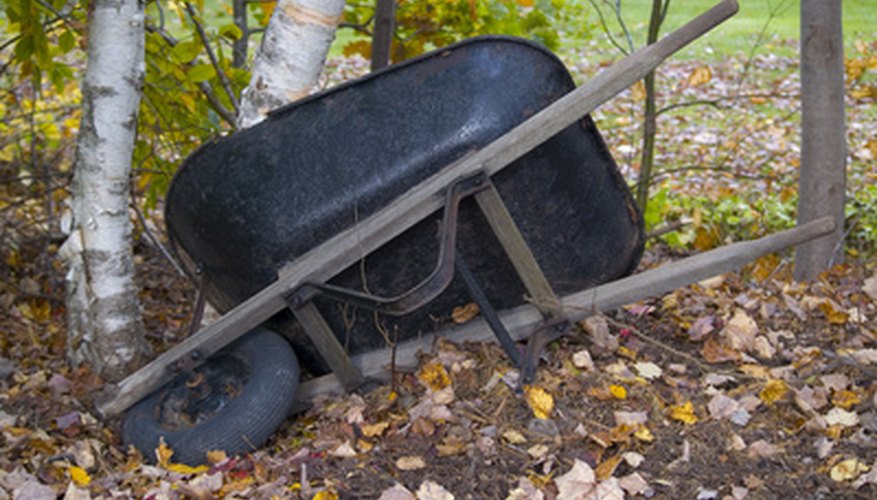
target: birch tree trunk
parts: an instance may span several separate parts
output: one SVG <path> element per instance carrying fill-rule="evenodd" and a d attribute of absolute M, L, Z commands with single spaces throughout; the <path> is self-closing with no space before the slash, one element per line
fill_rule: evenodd
<path fill-rule="evenodd" d="M 238 128 L 247 128 L 263 120 L 270 110 L 309 95 L 317 82 L 338 24 L 342 17 L 345 0 L 280 0 L 275 9 L 253 63 L 250 85 L 242 92 L 240 113 L 238 117 Z"/>
<path fill-rule="evenodd" d="M 131 241 L 132 225 L 129 216 L 129 177 L 144 70 L 144 7 L 140 0 L 93 0 L 88 36 L 89 43 L 87 65 L 82 87 L 82 114 L 74 174 L 71 234 L 61 250 L 69 266 L 67 278 L 68 356 L 75 365 L 86 361 L 107 380 L 117 380 L 141 363 L 148 351 L 145 340 L 135 281 Z"/>

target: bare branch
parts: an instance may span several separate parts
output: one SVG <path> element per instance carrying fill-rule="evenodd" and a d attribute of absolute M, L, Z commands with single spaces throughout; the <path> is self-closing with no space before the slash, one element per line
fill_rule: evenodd
<path fill-rule="evenodd" d="M 236 116 L 239 114 L 239 106 L 237 98 L 234 93 L 227 76 L 221 68 L 210 44 L 206 33 L 198 20 L 191 3 L 186 2 L 185 7 L 191 19 L 195 26 L 204 47 L 212 64 L 233 107 Z"/>

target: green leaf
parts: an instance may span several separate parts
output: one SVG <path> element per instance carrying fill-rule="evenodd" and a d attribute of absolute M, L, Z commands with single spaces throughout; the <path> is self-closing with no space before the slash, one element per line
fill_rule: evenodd
<path fill-rule="evenodd" d="M 231 40 L 239 40 L 243 35 L 242 30 L 235 24 L 226 24 L 220 28 L 220 35 L 227 38 Z"/>
<path fill-rule="evenodd" d="M 198 82 L 206 81 L 212 78 L 217 74 L 213 66 L 209 64 L 198 64 L 187 70 L 187 75 L 190 80 L 197 83 Z"/>
<path fill-rule="evenodd" d="M 201 51 L 201 45 L 193 41 L 183 41 L 176 45 L 171 52 L 172 57 L 181 63 L 188 63 L 193 61 Z"/>
<path fill-rule="evenodd" d="M 64 32 L 59 36 L 58 43 L 62 53 L 66 54 L 72 50 L 75 46 L 75 39 L 72 33 L 69 30 Z"/>

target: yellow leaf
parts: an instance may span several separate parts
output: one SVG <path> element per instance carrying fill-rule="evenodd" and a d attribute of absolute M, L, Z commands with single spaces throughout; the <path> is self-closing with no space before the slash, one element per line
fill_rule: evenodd
<path fill-rule="evenodd" d="M 869 470 L 868 466 L 857 458 L 852 458 L 840 462 L 830 469 L 830 476 L 835 482 L 839 482 L 847 480 L 851 480 L 857 478 L 861 473 Z"/>
<path fill-rule="evenodd" d="M 165 467 L 168 465 L 173 454 L 173 450 L 165 444 L 163 437 L 160 440 L 159 446 L 156 448 L 155 453 L 158 464 L 161 467 Z"/>
<path fill-rule="evenodd" d="M 637 82 L 632 86 L 632 95 L 634 99 L 638 101 L 645 99 L 646 95 L 646 89 L 643 81 L 641 80 Z"/>
<path fill-rule="evenodd" d="M 702 85 L 709 82 L 712 78 L 712 74 L 711 69 L 707 66 L 701 66 L 694 69 L 687 79 L 687 85 L 692 87 Z"/>
<path fill-rule="evenodd" d="M 764 389 L 760 392 L 759 396 L 761 400 L 770 405 L 779 400 L 784 398 L 788 392 L 788 387 L 783 380 L 769 380 L 765 385 Z"/>
<path fill-rule="evenodd" d="M 613 473 L 620 463 L 623 457 L 619 454 L 612 457 L 604 461 L 597 466 L 594 471 L 597 479 L 600 481 L 604 481 L 611 477 Z"/>
<path fill-rule="evenodd" d="M 532 7 L 534 4 L 534 0 L 518 0 L 518 2 L 521 6 L 526 7 Z"/>
<path fill-rule="evenodd" d="M 857 404 L 861 401 L 857 393 L 847 389 L 836 392 L 831 399 L 833 404 L 846 410 L 849 410 L 853 406 Z"/>
<path fill-rule="evenodd" d="M 824 300 L 819 303 L 819 308 L 823 313 L 828 321 L 833 324 L 843 325 L 847 323 L 848 315 L 846 311 L 836 305 L 833 301 L 828 300 Z"/>
<path fill-rule="evenodd" d="M 625 400 L 627 396 L 627 391 L 625 387 L 618 385 L 610 385 L 609 390 L 613 397 L 620 400 Z"/>
<path fill-rule="evenodd" d="M 646 426 L 642 425 L 634 432 L 634 437 L 641 441 L 649 443 L 654 441 L 654 437 L 650 430 Z"/>
<path fill-rule="evenodd" d="M 204 473 L 209 471 L 209 467 L 205 465 L 201 465 L 196 467 L 189 466 L 184 464 L 176 463 L 168 463 L 164 468 L 169 471 L 174 472 L 185 475 L 192 475 Z"/>
<path fill-rule="evenodd" d="M 693 404 L 689 401 L 688 401 L 682 405 L 671 406 L 671 418 L 690 425 L 698 422 L 698 418 L 695 414 Z"/>
<path fill-rule="evenodd" d="M 527 401 L 535 416 L 540 419 L 548 419 L 553 411 L 554 402 L 552 396 L 542 388 L 534 386 L 528 386 L 525 388 Z"/>
<path fill-rule="evenodd" d="M 424 366 L 418 374 L 418 379 L 427 387 L 436 392 L 441 390 L 451 385 L 451 380 L 446 370 L 441 364 L 435 363 L 431 363 Z"/>
<path fill-rule="evenodd" d="M 389 426 L 389 422 L 381 422 L 379 423 L 366 425 L 361 428 L 362 432 L 365 437 L 373 437 L 381 435 Z"/>
<path fill-rule="evenodd" d="M 452 319 L 457 324 L 463 324 L 473 319 L 480 313 L 480 309 L 476 303 L 472 302 L 462 306 L 454 308 L 452 312 Z"/>
<path fill-rule="evenodd" d="M 212 450 L 207 452 L 207 459 L 209 463 L 214 464 L 218 464 L 223 462 L 227 460 L 227 453 L 223 450 Z"/>
<path fill-rule="evenodd" d="M 70 476 L 73 482 L 78 486 L 82 487 L 86 487 L 91 483 L 91 479 L 88 473 L 83 469 L 79 467 L 75 466 L 70 466 L 69 471 Z"/>

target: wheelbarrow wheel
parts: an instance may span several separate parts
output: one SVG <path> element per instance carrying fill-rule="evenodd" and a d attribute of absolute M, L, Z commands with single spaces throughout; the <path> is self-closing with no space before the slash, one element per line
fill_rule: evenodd
<path fill-rule="evenodd" d="M 162 439 L 174 451 L 171 461 L 193 465 L 205 463 L 207 451 L 222 450 L 231 455 L 244 453 L 262 445 L 287 417 L 294 403 L 300 372 L 298 361 L 288 342 L 278 334 L 260 326 L 213 356 L 191 373 L 181 375 L 134 406 L 126 413 L 122 427 L 123 443 L 133 445 L 150 461 L 155 461 L 155 451 Z"/>

